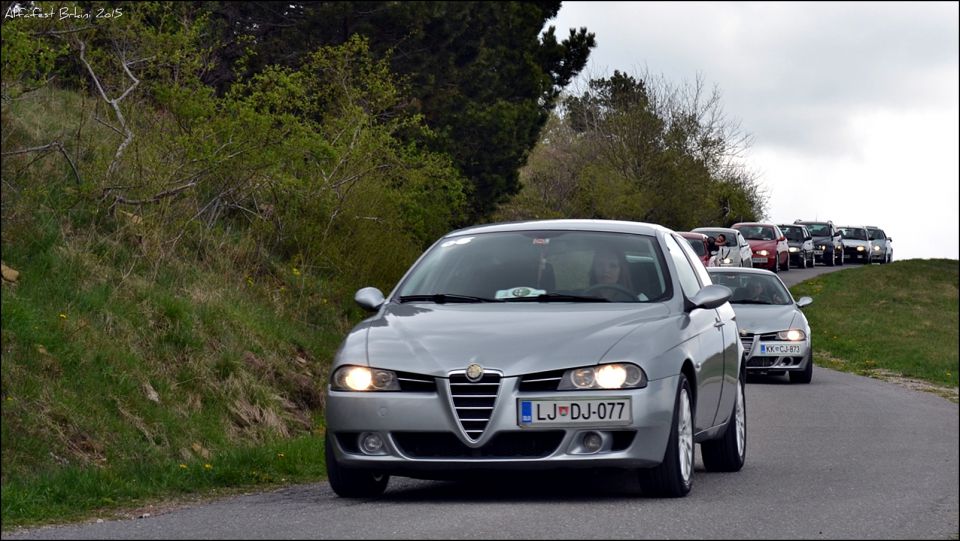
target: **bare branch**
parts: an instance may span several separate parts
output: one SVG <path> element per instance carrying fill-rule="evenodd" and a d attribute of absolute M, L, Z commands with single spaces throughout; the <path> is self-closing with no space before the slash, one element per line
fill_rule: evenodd
<path fill-rule="evenodd" d="M 122 156 L 124 151 L 134 138 L 134 134 L 127 124 L 118 103 L 138 86 L 140 82 L 132 73 L 129 69 L 127 62 L 121 60 L 122 67 L 133 83 L 121 96 L 112 100 L 108 97 L 94 71 L 92 67 L 85 57 L 85 42 L 80 40 L 80 58 L 88 70 L 95 83 L 100 94 L 107 103 L 111 105 L 125 135 L 125 139 L 118 147 L 113 160 L 108 168 L 107 173 L 108 177 L 112 175 L 116 169 Z"/>

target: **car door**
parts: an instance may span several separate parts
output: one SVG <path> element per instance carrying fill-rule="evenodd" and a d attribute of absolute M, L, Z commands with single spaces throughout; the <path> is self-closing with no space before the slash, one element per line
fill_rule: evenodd
<path fill-rule="evenodd" d="M 780 260 L 782 265 L 789 263 L 789 246 L 785 236 L 779 226 L 773 225 L 774 231 L 777 241 L 776 247 L 778 260 Z"/>
<path fill-rule="evenodd" d="M 694 423 L 694 433 L 713 427 L 723 389 L 724 377 L 724 353 L 723 330 L 728 324 L 720 317 L 716 309 L 697 309 L 689 312 L 687 326 L 696 337 L 697 344 L 694 349 L 697 358 L 692 359 L 696 373 L 696 407 Z M 674 234 L 667 234 L 664 238 L 677 273 L 683 295 L 690 299 L 704 286 L 711 283 L 704 268 L 702 279 L 697 271 L 698 265 L 702 270 L 702 265 L 693 261 L 697 258 L 689 246 L 683 247 L 686 243 L 678 240 Z"/>

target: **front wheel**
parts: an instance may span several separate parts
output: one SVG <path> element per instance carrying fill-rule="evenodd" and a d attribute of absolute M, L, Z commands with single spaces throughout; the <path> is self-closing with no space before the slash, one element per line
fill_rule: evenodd
<path fill-rule="evenodd" d="M 789 271 L 791 267 L 790 266 L 790 258 L 789 253 L 786 253 L 785 262 L 785 264 L 783 270 L 785 271 Z"/>
<path fill-rule="evenodd" d="M 705 469 L 712 472 L 732 472 L 739 471 L 745 463 L 746 441 L 745 386 L 745 371 L 741 370 L 737 386 L 737 395 L 733 410 L 722 436 L 716 440 L 706 441 L 701 444 L 701 453 Z"/>
<path fill-rule="evenodd" d="M 639 470 L 639 480 L 643 491 L 649 495 L 675 498 L 687 495 L 691 491 L 694 465 L 693 414 L 693 406 L 689 382 L 684 375 L 680 373 L 677 394 L 675 400 L 671 430 L 663 460 L 657 467 Z"/>
<path fill-rule="evenodd" d="M 351 498 L 370 498 L 378 496 L 384 492 L 389 481 L 389 475 L 375 472 L 364 469 L 352 469 L 343 468 L 337 461 L 331 442 L 332 435 L 328 433 L 325 438 L 325 458 L 329 483 L 334 492 L 340 497 Z"/>
<path fill-rule="evenodd" d="M 808 361 L 806 367 L 801 371 L 795 371 L 789 372 L 789 378 L 791 383 L 797 383 L 808 384 L 812 381 L 813 367 L 813 350 L 811 344 Z"/>
<path fill-rule="evenodd" d="M 829 260 L 830 261 L 826 264 L 831 267 L 836 265 L 836 256 L 835 252 L 831 252 Z M 826 252 L 824 252 L 824 258 L 826 261 Z"/>

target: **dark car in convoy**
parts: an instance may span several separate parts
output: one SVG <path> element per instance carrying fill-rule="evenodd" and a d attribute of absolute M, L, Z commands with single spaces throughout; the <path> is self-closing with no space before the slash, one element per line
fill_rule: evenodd
<path fill-rule="evenodd" d="M 778 224 L 779 229 L 780 228 L 787 240 L 790 258 L 790 265 L 800 268 L 814 267 L 815 263 L 814 258 L 814 250 L 812 237 L 805 226 L 797 224 Z"/>
<path fill-rule="evenodd" d="M 814 252 L 815 260 L 829 266 L 840 265 L 844 264 L 843 248 L 839 229 L 835 227 L 832 221 L 813 221 L 795 220 L 794 224 L 804 225 L 811 234 L 814 246 Z"/>
<path fill-rule="evenodd" d="M 711 248 L 708 236 L 702 233 L 690 232 L 678 232 L 690 245 L 705 267 L 709 265 L 709 261 L 711 257 Z"/>
<path fill-rule="evenodd" d="M 871 255 L 872 253 L 871 261 L 875 261 L 881 263 L 891 263 L 893 255 L 892 238 L 887 236 L 883 230 L 874 226 L 866 226 L 868 237 L 872 244 Z"/>
<path fill-rule="evenodd" d="M 733 225 L 732 228 L 740 231 L 749 244 L 753 252 L 752 261 L 754 268 L 763 268 L 777 272 L 781 270 L 789 270 L 789 248 L 785 237 L 777 225 L 769 223 L 742 222 Z"/>

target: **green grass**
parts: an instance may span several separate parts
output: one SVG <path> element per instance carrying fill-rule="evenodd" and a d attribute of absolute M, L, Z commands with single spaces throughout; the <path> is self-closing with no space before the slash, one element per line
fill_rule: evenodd
<path fill-rule="evenodd" d="M 794 297 L 811 296 L 815 302 L 804 310 L 811 327 L 816 363 L 832 368 L 868 375 L 890 372 L 936 385 L 956 388 L 958 384 L 958 315 L 958 276 L 960 269 L 957 260 L 938 259 L 898 261 L 887 265 L 868 265 L 822 275 L 790 288 Z"/>
<path fill-rule="evenodd" d="M 224 260 L 194 261 L 172 258 L 158 266 L 139 262 L 127 246 L 105 235 L 76 232 L 64 237 L 59 223 L 38 212 L 34 219 L 8 222 L 4 229 L 4 263 L 20 272 L 18 283 L 2 285 L 2 363 L 0 367 L 0 435 L 2 443 L 2 528 L 85 517 L 106 508 L 134 505 L 144 499 L 230 487 L 312 480 L 322 478 L 322 388 L 329 362 L 349 322 L 339 308 L 342 299 L 302 270 L 296 276 L 278 267 L 253 279 Z"/>

